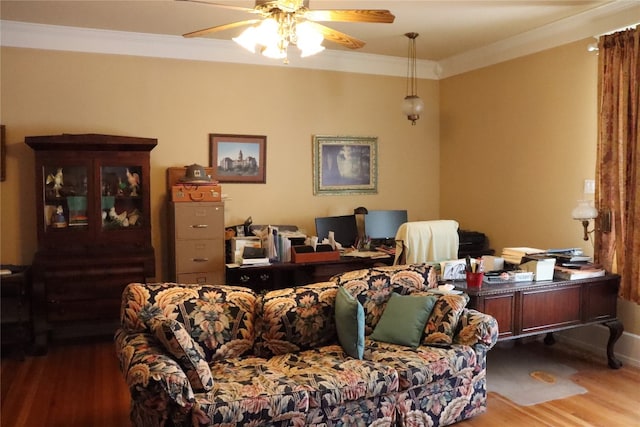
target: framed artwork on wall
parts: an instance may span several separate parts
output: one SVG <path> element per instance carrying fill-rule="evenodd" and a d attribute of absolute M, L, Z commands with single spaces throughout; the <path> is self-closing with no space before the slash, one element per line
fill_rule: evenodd
<path fill-rule="evenodd" d="M 210 134 L 210 165 L 213 169 L 212 178 L 220 182 L 237 183 L 266 183 L 266 136 L 219 134 Z"/>
<path fill-rule="evenodd" d="M 331 136 L 313 136 L 313 190 L 315 195 L 373 194 L 377 194 L 377 137 Z"/>

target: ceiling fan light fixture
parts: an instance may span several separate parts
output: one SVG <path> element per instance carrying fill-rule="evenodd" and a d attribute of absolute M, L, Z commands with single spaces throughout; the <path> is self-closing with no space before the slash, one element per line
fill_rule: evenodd
<path fill-rule="evenodd" d="M 238 36 L 232 38 L 235 42 L 252 53 L 258 53 L 271 58 L 284 59 L 284 63 L 288 63 L 287 51 L 290 44 L 294 44 L 300 49 L 301 57 L 307 57 L 322 52 L 325 48 L 322 44 L 326 36 L 329 41 L 337 43 L 352 49 L 361 48 L 366 43 L 355 38 L 318 23 L 325 21 L 375 23 L 394 23 L 395 16 L 388 10 L 369 9 L 309 10 L 309 0 L 255 0 L 255 5 L 253 9 L 237 6 L 225 6 L 250 12 L 261 16 L 261 18 L 244 20 L 222 25 L 218 25 L 183 34 L 184 37 L 199 37 L 212 33 L 250 25 L 247 29 Z M 199 3 L 207 3 L 213 6 L 220 6 L 205 0 L 183 0 Z"/>
<path fill-rule="evenodd" d="M 323 35 L 308 22 L 304 21 L 296 25 L 296 44 L 301 52 L 301 57 L 306 57 L 314 55 L 325 50 L 325 47 L 321 45 L 324 39 Z"/>
<path fill-rule="evenodd" d="M 414 32 L 404 34 L 409 40 L 408 53 L 407 57 L 408 59 L 407 72 L 406 95 L 402 104 L 402 110 L 404 115 L 415 125 L 421 114 L 424 110 L 424 101 L 417 95 L 416 50 L 416 43 L 415 39 L 420 35 Z"/>
<path fill-rule="evenodd" d="M 255 53 L 256 51 L 256 46 L 258 38 L 257 34 L 257 28 L 253 26 L 250 26 L 242 32 L 239 36 L 232 38 L 232 40 L 250 52 Z"/>
<path fill-rule="evenodd" d="M 264 56 L 268 58 L 275 59 L 287 59 L 287 53 L 286 48 L 283 49 L 279 46 L 274 44 L 263 47 L 259 52 Z"/>

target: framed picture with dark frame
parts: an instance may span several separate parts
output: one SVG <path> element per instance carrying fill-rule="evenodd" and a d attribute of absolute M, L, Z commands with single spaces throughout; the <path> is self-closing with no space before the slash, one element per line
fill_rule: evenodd
<path fill-rule="evenodd" d="M 377 194 L 377 137 L 331 136 L 313 136 L 313 190 L 315 195 L 371 194 Z"/>
<path fill-rule="evenodd" d="M 237 183 L 266 183 L 266 145 L 267 137 L 262 135 L 210 134 L 210 165 L 213 169 L 212 178 L 220 182 Z"/>

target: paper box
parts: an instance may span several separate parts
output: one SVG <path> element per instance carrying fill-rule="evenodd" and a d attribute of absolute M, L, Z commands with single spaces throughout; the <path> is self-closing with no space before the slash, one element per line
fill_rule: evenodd
<path fill-rule="evenodd" d="M 545 258 L 547 259 L 532 260 L 521 264 L 519 268 L 524 271 L 530 272 L 534 273 L 535 276 L 534 281 L 542 281 L 553 280 L 554 269 L 555 265 L 555 258 Z"/>
<path fill-rule="evenodd" d="M 311 246 L 303 246 L 292 246 L 291 251 L 291 261 L 294 263 L 321 262 L 332 261 L 336 261 L 340 259 L 340 252 L 335 250 L 329 251 L 315 252 Z"/>
<path fill-rule="evenodd" d="M 217 202 L 221 201 L 221 185 L 207 185 L 181 184 L 172 186 L 172 202 Z"/>

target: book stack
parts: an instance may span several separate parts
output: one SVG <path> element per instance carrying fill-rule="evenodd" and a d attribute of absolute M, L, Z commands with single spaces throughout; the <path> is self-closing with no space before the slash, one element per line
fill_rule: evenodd
<path fill-rule="evenodd" d="M 508 247 L 503 249 L 501 257 L 504 258 L 505 262 L 516 265 L 520 265 L 522 261 L 523 257 L 534 254 L 545 253 L 545 250 L 527 247 Z"/>
<path fill-rule="evenodd" d="M 556 259 L 556 265 L 554 268 L 554 279 L 573 280 L 605 276 L 606 272 L 599 264 L 593 263 L 592 257 L 583 254 L 582 250 L 576 249 L 570 249 L 568 250 L 549 250 L 548 255 Z"/>
<path fill-rule="evenodd" d="M 583 279 L 596 277 L 600 277 L 605 275 L 605 270 L 601 268 L 597 267 L 591 268 L 584 268 L 574 269 L 576 268 L 563 267 L 558 265 L 554 267 L 554 279 L 571 280 Z"/>

